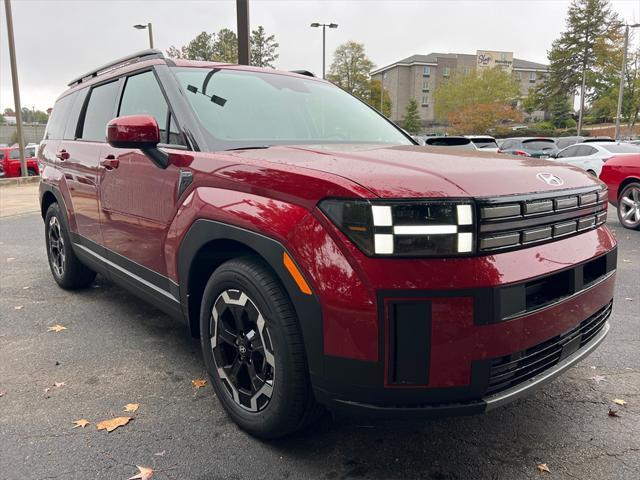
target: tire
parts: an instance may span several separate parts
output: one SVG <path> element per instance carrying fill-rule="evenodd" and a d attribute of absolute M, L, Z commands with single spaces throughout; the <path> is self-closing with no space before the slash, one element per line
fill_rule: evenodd
<path fill-rule="evenodd" d="M 34 176 L 38 176 L 38 174 L 35 169 L 31 168 L 28 168 L 28 176 L 30 177 Z"/>
<path fill-rule="evenodd" d="M 64 289 L 71 290 L 84 288 L 91 284 L 95 278 L 96 273 L 81 263 L 74 253 L 68 231 L 67 225 L 58 203 L 53 203 L 49 207 L 45 216 L 45 238 L 49 265 L 53 276 L 58 285 Z"/>
<path fill-rule="evenodd" d="M 257 437 L 268 439 L 283 437 L 308 425 L 322 411 L 315 402 L 310 384 L 303 341 L 296 314 L 280 282 L 260 258 L 244 257 L 228 261 L 215 270 L 205 287 L 200 315 L 201 341 L 204 359 L 215 392 L 229 416 L 244 430 Z"/>
<path fill-rule="evenodd" d="M 636 230 L 640 230 L 640 183 L 636 182 L 632 182 L 625 186 L 620 193 L 617 206 L 617 212 L 620 223 L 626 228 Z"/>
<path fill-rule="evenodd" d="M 587 170 L 587 174 L 588 173 L 593 176 L 597 178 L 596 172 L 592 170 Z"/>

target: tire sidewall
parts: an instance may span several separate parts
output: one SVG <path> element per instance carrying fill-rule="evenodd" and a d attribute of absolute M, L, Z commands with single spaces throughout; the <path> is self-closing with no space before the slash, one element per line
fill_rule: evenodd
<path fill-rule="evenodd" d="M 204 360 L 216 395 L 233 418 L 241 427 L 259 435 L 270 436 L 262 433 L 280 430 L 281 419 L 293 408 L 291 390 L 295 381 L 287 367 L 292 358 L 292 353 L 280 324 L 280 319 L 268 294 L 264 292 L 259 280 L 246 271 L 229 269 L 222 265 L 211 277 L 204 291 L 200 315 L 201 342 Z M 273 393 L 268 405 L 258 412 L 247 411 L 234 402 L 217 374 L 210 341 L 210 319 L 214 303 L 220 294 L 227 289 L 236 289 L 245 293 L 254 303 L 264 317 L 274 351 L 275 361 Z"/>
<path fill-rule="evenodd" d="M 71 246 L 70 242 L 70 238 L 68 234 L 65 220 L 57 203 L 52 203 L 47 210 L 45 217 L 45 239 L 48 261 L 51 272 L 56 282 L 60 284 L 65 283 L 68 274 L 69 250 Z M 60 234 L 62 235 L 65 249 L 65 256 L 62 276 L 58 275 L 52 265 L 49 233 L 51 217 L 56 217 L 60 226 Z"/>
<path fill-rule="evenodd" d="M 628 189 L 633 188 L 640 188 L 640 183 L 636 182 L 633 182 L 626 185 L 622 190 L 619 195 L 617 208 L 616 208 L 619 221 L 622 225 L 624 227 L 629 229 L 636 230 L 640 229 L 640 223 L 634 226 L 627 225 L 623 220 L 622 216 L 621 207 L 621 200 L 624 195 Z"/>

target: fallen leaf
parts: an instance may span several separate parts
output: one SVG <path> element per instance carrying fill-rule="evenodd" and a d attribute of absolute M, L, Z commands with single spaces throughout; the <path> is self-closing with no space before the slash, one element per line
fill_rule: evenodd
<path fill-rule="evenodd" d="M 154 474 L 154 470 L 153 469 L 148 467 L 144 467 L 136 465 L 139 471 L 137 474 L 129 478 L 128 480 L 146 480 L 150 479 L 153 475 Z"/>
<path fill-rule="evenodd" d="M 90 423 L 88 420 L 84 419 L 79 419 L 81 420 L 74 421 L 74 427 L 72 427 L 72 429 L 79 428 L 79 427 L 83 428 Z"/>
<path fill-rule="evenodd" d="M 18 306 L 14 306 L 15 311 L 16 310 L 20 310 L 23 309 L 23 305 L 16 305 Z"/>
<path fill-rule="evenodd" d="M 601 375 L 596 375 L 590 378 L 595 381 L 595 382 L 599 384 L 600 382 L 605 381 L 606 377 Z"/>
<path fill-rule="evenodd" d="M 57 324 L 56 325 L 48 327 L 48 331 L 51 332 L 55 332 L 57 333 L 63 330 L 66 330 L 67 328 L 61 325 Z"/>
<path fill-rule="evenodd" d="M 12 262 L 11 261 L 15 260 L 15 257 L 10 257 L 6 258 L 7 263 L 8 262 Z"/>
<path fill-rule="evenodd" d="M 625 259 L 623 259 L 623 263 L 631 263 L 631 260 Z"/>
<path fill-rule="evenodd" d="M 158 452 L 153 455 L 157 456 L 164 456 L 166 452 L 166 450 L 162 450 L 161 452 Z"/>
<path fill-rule="evenodd" d="M 44 390 L 45 393 L 48 393 L 50 391 L 50 387 L 46 387 Z"/>
<path fill-rule="evenodd" d="M 124 406 L 124 411 L 127 412 L 135 412 L 138 410 L 139 406 L 139 404 L 137 403 L 130 403 Z"/>
<path fill-rule="evenodd" d="M 594 366 L 590 366 L 591 369 L 595 369 L 598 367 Z"/>
<path fill-rule="evenodd" d="M 30 289 L 32 287 L 28 286 L 24 286 L 23 289 L 24 290 Z"/>
<path fill-rule="evenodd" d="M 65 385 L 65 382 L 54 382 L 53 386 L 56 388 L 59 388 Z"/>
<path fill-rule="evenodd" d="M 207 384 L 207 381 L 202 379 L 196 379 L 191 381 L 192 385 L 197 389 L 199 389 L 203 387 Z"/>
<path fill-rule="evenodd" d="M 627 402 L 625 400 L 621 399 L 613 399 L 614 403 L 619 404 L 617 405 L 623 406 L 627 405 Z"/>
<path fill-rule="evenodd" d="M 3 397 L 6 393 L 7 392 L 1 391 L 0 392 L 0 397 Z"/>
<path fill-rule="evenodd" d="M 100 422 L 96 426 L 97 430 L 101 430 L 104 429 L 108 431 L 106 432 L 111 432 L 119 427 L 127 425 L 132 418 L 133 417 L 118 417 Z"/>
<path fill-rule="evenodd" d="M 629 301 L 632 302 L 633 300 L 633 298 L 626 297 L 625 300 L 625 301 Z"/>
<path fill-rule="evenodd" d="M 619 417 L 617 410 L 614 410 L 610 408 L 609 407 L 608 416 L 613 417 Z"/>
<path fill-rule="evenodd" d="M 551 473 L 546 463 L 542 463 L 537 465 L 537 469 L 542 473 L 546 472 L 547 473 Z"/>

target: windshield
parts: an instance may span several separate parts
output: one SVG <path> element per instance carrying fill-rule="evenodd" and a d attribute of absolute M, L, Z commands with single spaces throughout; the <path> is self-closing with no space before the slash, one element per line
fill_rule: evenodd
<path fill-rule="evenodd" d="M 550 139 L 534 139 L 530 140 L 524 140 L 522 143 L 524 148 L 531 150 L 542 150 L 555 149 L 556 147 L 555 142 Z"/>
<path fill-rule="evenodd" d="M 498 148 L 498 146 L 495 140 L 491 138 L 472 138 L 471 141 L 475 144 L 478 149 L 491 148 Z"/>
<path fill-rule="evenodd" d="M 204 128 L 212 135 L 222 149 L 290 144 L 359 143 L 411 144 L 410 140 L 375 111 L 339 88 L 323 82 L 274 73 L 250 72 L 228 69 L 175 68 L 174 72 L 185 93 L 188 100 Z"/>
<path fill-rule="evenodd" d="M 640 153 L 640 147 L 634 145 L 624 144 L 604 144 L 599 146 L 612 153 Z"/>

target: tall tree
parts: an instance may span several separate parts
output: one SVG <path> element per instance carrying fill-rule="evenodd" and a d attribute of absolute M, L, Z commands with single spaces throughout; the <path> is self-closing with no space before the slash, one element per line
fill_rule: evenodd
<path fill-rule="evenodd" d="M 183 58 L 193 60 L 197 60 L 210 61 L 214 60 L 215 52 L 215 33 L 210 34 L 203 31 L 186 45 L 179 48 L 172 46 L 167 50 L 167 56 L 174 58 Z"/>
<path fill-rule="evenodd" d="M 275 40 L 275 35 L 267 36 L 263 26 L 259 25 L 257 29 L 252 31 L 250 40 L 251 48 L 251 65 L 261 67 L 267 67 L 274 68 L 273 62 L 274 62 L 278 59 L 279 55 L 276 51 L 280 45 Z"/>
<path fill-rule="evenodd" d="M 473 71 L 466 75 L 455 75 L 446 82 L 440 83 L 434 92 L 436 118 L 442 122 L 447 121 L 449 114 L 470 106 L 492 104 L 511 105 L 517 101 L 520 95 L 520 88 L 518 83 L 511 75 L 500 68 L 492 68 L 477 72 Z"/>
<path fill-rule="evenodd" d="M 374 67 L 374 63 L 366 56 L 364 44 L 352 41 L 349 41 L 339 46 L 335 51 L 327 79 L 349 92 L 361 98 L 365 99 L 370 89 L 370 78 L 369 73 Z"/>
<path fill-rule="evenodd" d="M 612 11 L 609 0 L 572 0 L 566 19 L 566 29 L 558 39 L 554 41 L 548 55 L 550 63 L 550 75 L 546 82 L 545 97 L 550 98 L 564 96 L 569 92 L 573 94 L 581 91 L 578 130 L 580 134 L 585 102 L 593 98 L 596 92 L 608 83 L 616 65 L 620 63 L 621 31 L 621 23 L 616 13 Z"/>
<path fill-rule="evenodd" d="M 390 95 L 388 90 L 384 89 L 382 100 L 382 105 L 381 102 L 382 83 L 378 80 L 371 80 L 370 82 L 368 95 L 365 100 L 368 104 L 382 113 L 387 117 L 391 117 L 391 112 L 392 104 Z"/>
<path fill-rule="evenodd" d="M 227 28 L 223 28 L 217 33 L 217 37 L 213 45 L 213 60 L 226 63 L 238 63 L 238 41 L 236 33 L 232 30 Z"/>
<path fill-rule="evenodd" d="M 401 124 L 404 129 L 411 134 L 418 134 L 422 129 L 422 124 L 418 109 L 418 105 L 417 101 L 412 97 L 407 104 L 404 115 L 403 115 Z"/>
<path fill-rule="evenodd" d="M 492 103 L 488 104 L 471 104 L 449 113 L 448 117 L 449 125 L 459 134 L 492 134 L 497 126 L 505 122 L 521 122 L 523 117 L 522 113 L 510 105 L 502 103 Z"/>

